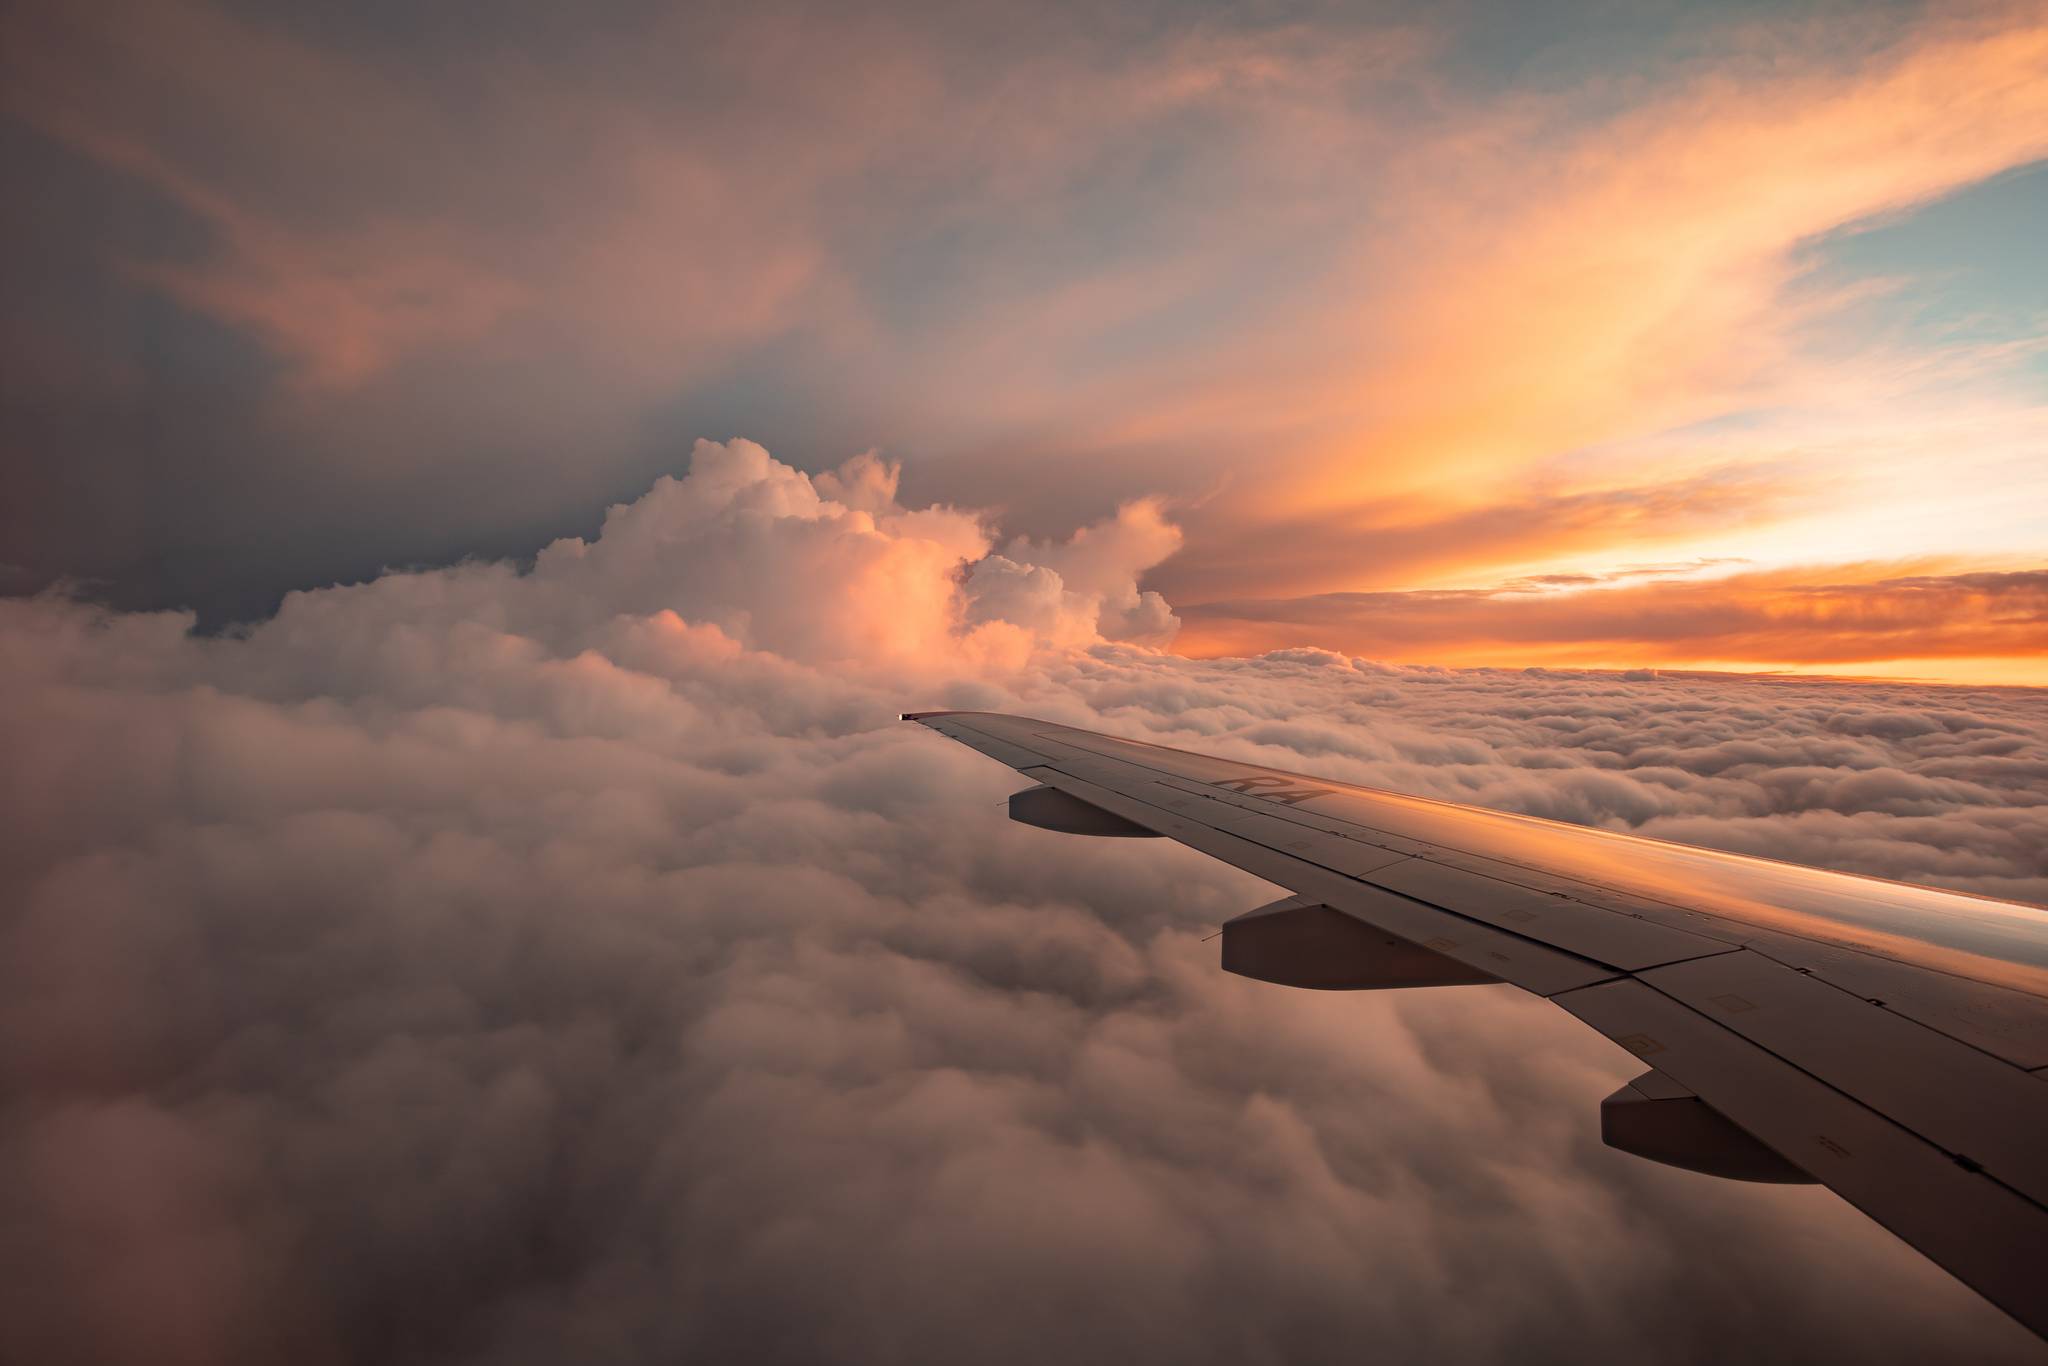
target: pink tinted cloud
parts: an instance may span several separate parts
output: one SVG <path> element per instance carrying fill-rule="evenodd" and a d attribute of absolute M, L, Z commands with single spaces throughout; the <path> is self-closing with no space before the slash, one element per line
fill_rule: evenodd
<path fill-rule="evenodd" d="M 1720 28 L 1696 62 L 1659 57 L 1655 84 L 1475 94 L 1442 74 L 1443 33 L 1421 28 L 1186 30 L 1131 44 L 1016 27 L 998 10 L 922 26 L 880 15 L 699 21 L 685 15 L 591 40 L 551 59 L 480 43 L 423 80 L 390 62 L 199 4 L 39 11 L 10 44 L 10 106 L 69 147 L 150 184 L 211 228 L 194 256 L 122 262 L 142 280 L 265 341 L 298 384 L 275 418 L 284 458 L 341 464 L 368 485 L 461 472 L 464 515 L 536 523 L 599 488 L 678 390 L 722 372 L 774 410 L 829 404 L 860 431 L 957 454 L 911 471 L 958 502 L 1016 506 L 1068 526 L 1140 497 L 1165 497 L 1185 541 L 1146 583 L 1179 605 L 1483 583 L 1569 562 L 1598 566 L 1814 513 L 1834 477 L 1795 450 L 1687 452 L 1629 441 L 1730 410 L 1859 393 L 1869 433 L 1888 426 L 1892 358 L 1812 350 L 1839 300 L 1796 290 L 1801 243 L 2024 162 L 2048 149 L 2048 30 L 2023 9 L 1922 18 L 1847 47 L 1819 27 Z M 1928 452 L 1888 448 L 1869 463 L 1909 474 Z M 1632 468 L 1601 467 L 1586 446 L 1630 449 Z M 791 355 L 760 374 L 745 359 L 769 342 Z"/>
<path fill-rule="evenodd" d="M 0 1355 L 87 1361 L 664 1359 L 954 1361 L 1311 1359 L 1373 1341 L 1423 1361 L 2030 1358 L 2036 1343 L 1824 1192 L 1724 1185 L 1615 1154 L 1597 1142 L 1597 1099 L 1641 1067 L 1545 1004 L 1493 988 L 1373 995 L 1287 992 L 1218 973 L 1206 935 L 1272 889 L 1163 841 L 1071 841 L 1001 819 L 1014 773 L 893 718 L 910 704 L 996 707 L 1359 782 L 2010 896 L 2048 896 L 2039 787 L 2048 729 L 2034 698 L 2008 691 L 1398 668 L 1316 650 L 1207 662 L 974 611 L 978 520 L 897 502 L 888 469 L 861 459 L 815 482 L 741 441 L 699 448 L 690 473 L 614 510 L 598 538 L 549 547 L 531 567 L 481 562 L 303 593 L 251 631 L 199 638 L 185 616 L 117 614 L 58 599 L 0 602 L 0 812 L 14 836 L 0 853 L 0 1266 L 18 1293 L 0 1323 Z M 1073 610 L 1096 614 L 1161 545 L 1149 512 L 1070 538 L 1005 544 L 1094 576 Z M 1743 1247 L 1702 1275 L 1700 1248 Z"/>

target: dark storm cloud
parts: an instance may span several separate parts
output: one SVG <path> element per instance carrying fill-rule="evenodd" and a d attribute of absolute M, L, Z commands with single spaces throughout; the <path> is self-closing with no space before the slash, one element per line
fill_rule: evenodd
<path fill-rule="evenodd" d="M 1627 1159 L 1598 1145 L 1595 1103 L 1637 1065 L 1545 1005 L 1500 987 L 1364 997 L 1289 992 L 1221 975 L 1205 935 L 1272 889 L 1163 841 L 1073 841 L 1006 822 L 1000 800 L 1020 779 L 893 716 L 907 704 L 998 707 L 1419 792 L 2009 894 L 2040 896 L 2048 716 L 2033 693 L 1393 668 L 1317 651 L 1194 663 L 1100 636 L 1171 619 L 1134 579 L 1172 540 L 1142 507 L 1058 544 L 995 540 L 972 516 L 898 506 L 889 468 L 861 460 L 815 483 L 737 443 L 699 448 L 691 474 L 611 513 L 601 540 L 552 545 L 527 573 L 489 562 L 293 596 L 275 619 L 232 638 L 195 638 L 182 615 L 119 615 L 52 598 L 0 605 L 6 918 L 0 932 L 0 1356 L 40 1362 L 437 1361 L 1441 1361 L 2034 1358 L 2023 1333 L 1823 1191 L 1732 1186 Z"/>

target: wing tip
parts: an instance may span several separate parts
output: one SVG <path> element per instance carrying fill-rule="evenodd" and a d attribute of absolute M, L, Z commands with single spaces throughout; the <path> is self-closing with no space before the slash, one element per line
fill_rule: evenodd
<path fill-rule="evenodd" d="M 963 713 L 953 710 L 935 710 L 931 711 L 905 712 L 900 714 L 899 719 L 905 721 L 920 722 L 926 719 L 954 715 Z"/>

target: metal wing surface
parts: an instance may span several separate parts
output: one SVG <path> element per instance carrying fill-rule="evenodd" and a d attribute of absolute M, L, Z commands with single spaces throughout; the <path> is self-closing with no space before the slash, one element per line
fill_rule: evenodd
<path fill-rule="evenodd" d="M 905 715 L 1037 780 L 1011 801 L 1013 818 L 1077 834 L 1166 836 L 1295 893 L 1225 925 L 1223 966 L 1250 976 L 1310 988 L 1363 988 L 1503 981 L 1547 998 L 1643 1060 L 1650 1071 L 1602 1102 L 1603 1132 L 1609 1144 L 1665 1163 L 1738 1179 L 1821 1182 L 2045 1338 L 2048 1334 L 2048 910 L 1405 796 L 1004 715 L 930 711 Z"/>

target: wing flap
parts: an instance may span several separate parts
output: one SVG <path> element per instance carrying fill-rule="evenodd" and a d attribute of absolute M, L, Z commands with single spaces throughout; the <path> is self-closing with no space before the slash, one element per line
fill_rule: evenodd
<path fill-rule="evenodd" d="M 1566 1010 L 1698 1095 L 1735 1123 L 1949 1270 L 2037 1333 L 2048 1334 L 2048 1299 L 2040 1294 L 2040 1267 L 2048 1264 L 2048 1222 L 2039 1206 L 1980 1172 L 1970 1171 L 1933 1144 L 1697 1011 L 1638 980 L 1599 984 L 1552 998 Z"/>
<path fill-rule="evenodd" d="M 1642 981 L 1883 1114 L 1942 1149 L 1964 1166 L 1976 1166 L 2039 1203 L 2048 1203 L 2048 1082 L 1795 970 L 1746 951 L 1645 971 Z"/>
<path fill-rule="evenodd" d="M 1926 969 L 1908 963 L 1786 935 L 1756 932 L 1745 945 L 1750 951 L 1827 982 L 1856 997 L 2022 1069 L 2048 1068 L 2048 1001 L 2010 989 Z"/>

